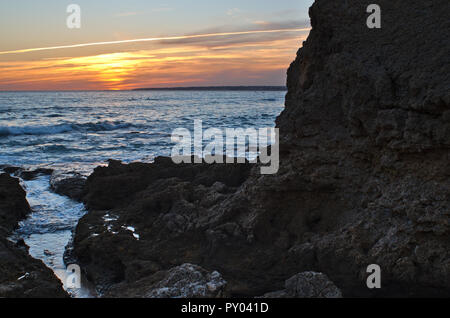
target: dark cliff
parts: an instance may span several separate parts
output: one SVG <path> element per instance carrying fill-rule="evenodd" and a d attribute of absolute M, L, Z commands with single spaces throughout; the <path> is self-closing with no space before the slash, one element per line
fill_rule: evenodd
<path fill-rule="evenodd" d="M 369 29 L 366 25 L 368 1 L 317 0 L 310 11 L 313 30 L 288 71 L 288 90 L 286 108 L 277 120 L 281 136 L 281 165 L 278 175 L 261 176 L 256 168 L 247 176 L 246 170 L 229 170 L 224 174 L 240 182 L 230 182 L 217 167 L 202 166 L 195 169 L 161 161 L 151 165 L 122 165 L 115 163 L 106 168 L 99 168 L 88 180 L 85 199 L 91 211 L 78 225 L 73 250 L 91 280 L 101 287 L 112 290 L 112 295 L 135 295 L 144 293 L 127 290 L 159 272 L 189 262 L 211 270 L 218 270 L 228 282 L 227 295 L 255 296 L 282 288 L 284 281 L 293 275 L 305 271 L 323 272 L 340 288 L 345 296 L 449 296 L 450 292 L 450 45 L 449 0 L 425 1 L 377 1 L 382 9 L 382 29 Z M 379 264 L 382 269 L 382 290 L 369 291 L 366 286 L 368 264 Z M 140 236 L 137 241 L 124 226 L 133 226 Z M 115 217 L 105 224 L 105 215 Z M 155 172 L 169 167 L 170 173 Z"/>
<path fill-rule="evenodd" d="M 448 293 L 450 254 L 450 177 L 450 41 L 447 35 L 450 30 L 450 3 L 446 1 L 377 1 L 382 9 L 382 29 L 368 29 L 365 24 L 367 1 L 317 1 L 310 11 L 313 30 L 288 72 L 288 92 L 285 110 L 277 120 L 283 138 L 281 144 L 283 155 L 280 187 L 296 192 L 297 209 L 294 213 L 310 220 L 308 230 L 291 251 L 302 266 L 311 266 L 325 272 L 343 288 L 356 286 L 363 281 L 365 265 L 373 263 L 379 264 L 383 270 L 384 287 L 379 294 L 399 293 L 397 295 L 437 293 Z M 307 255 L 314 255 L 312 263 L 302 264 Z"/>

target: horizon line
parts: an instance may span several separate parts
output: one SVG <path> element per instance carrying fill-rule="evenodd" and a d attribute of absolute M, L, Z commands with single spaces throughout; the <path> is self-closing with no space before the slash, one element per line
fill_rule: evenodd
<path fill-rule="evenodd" d="M 287 90 L 287 85 L 239 85 L 235 86 L 225 85 L 220 85 L 218 86 L 187 86 L 165 87 L 134 88 L 126 89 L 83 89 L 69 90 L 63 89 L 59 90 L 57 89 L 24 90 L 0 90 L 0 93 L 11 92 L 136 92 L 148 90 L 208 90 L 208 89 L 212 90 L 217 89 L 227 90 L 251 89 L 276 88 L 282 90 Z"/>
<path fill-rule="evenodd" d="M 304 32 L 309 31 L 312 29 L 310 28 L 283 29 L 263 30 L 228 32 L 201 34 L 191 35 L 175 36 L 161 37 L 147 38 L 124 40 L 98 42 L 84 43 L 78 44 L 66 45 L 47 47 L 36 48 L 22 49 L 6 51 L 0 51 L 0 55 L 13 54 L 41 51 L 64 49 L 85 47 L 94 46 L 109 45 L 131 43 L 145 42 L 164 41 L 168 41 L 190 39 L 221 36 L 238 35 L 258 34 L 265 33 L 297 32 Z"/>

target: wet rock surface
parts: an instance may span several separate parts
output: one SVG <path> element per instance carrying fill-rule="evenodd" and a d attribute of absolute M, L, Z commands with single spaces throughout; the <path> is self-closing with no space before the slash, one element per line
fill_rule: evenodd
<path fill-rule="evenodd" d="M 51 175 L 54 171 L 53 169 L 44 167 L 40 167 L 35 169 L 29 169 L 22 167 L 7 165 L 0 165 L 0 171 L 9 174 L 27 181 L 33 180 L 40 176 L 45 175 Z"/>
<path fill-rule="evenodd" d="M 5 173 L 12 174 L 20 170 L 21 168 L 16 166 L 6 165 L 0 165 L 0 170 L 1 170 Z"/>
<path fill-rule="evenodd" d="M 276 121 L 280 129 L 281 165 L 277 175 L 259 176 L 259 170 L 235 165 L 192 165 L 174 166 L 168 158 L 160 158 L 153 164 L 123 165 L 114 161 L 106 168 L 99 168 L 88 179 L 83 198 L 91 212 L 79 222 L 74 242 L 74 252 L 89 279 L 102 289 L 113 290 L 119 284 L 125 290 L 136 282 L 185 263 L 197 264 L 209 271 L 218 270 L 227 282 L 227 294 L 231 296 L 256 296 L 284 288 L 284 282 L 294 275 L 307 271 L 322 272 L 338 286 L 344 296 L 404 297 L 409 296 L 450 296 L 450 88 L 449 21 L 450 4 L 447 0 L 398 2 L 379 0 L 383 15 L 382 29 L 369 29 L 366 25 L 368 1 L 346 1 L 317 0 L 310 10 L 313 30 L 288 71 L 286 108 Z M 366 285 L 367 267 L 377 263 L 382 269 L 382 290 L 369 290 Z"/>
<path fill-rule="evenodd" d="M 50 180 L 50 184 L 51 188 L 55 193 L 66 196 L 74 200 L 79 201 L 82 199 L 84 188 L 86 182 L 86 178 L 80 174 L 75 172 L 60 172 L 54 171 L 51 176 Z"/>
<path fill-rule="evenodd" d="M 27 247 L 23 241 L 20 241 L 16 244 L 10 242 L 7 238 L 17 226 L 18 222 L 27 216 L 30 212 L 30 208 L 25 197 L 25 192 L 20 185 L 18 179 L 11 177 L 7 174 L 0 174 L 0 297 L 67 297 L 67 294 L 63 290 L 61 282 L 54 276 L 53 272 L 49 269 L 40 261 L 34 259 L 28 254 Z"/>
<path fill-rule="evenodd" d="M 50 175 L 53 173 L 53 169 L 45 168 L 39 168 L 32 170 L 20 169 L 16 171 L 15 175 L 19 177 L 24 180 L 28 181 L 36 179 L 39 176 L 46 175 Z"/>
<path fill-rule="evenodd" d="M 158 272 L 187 263 L 197 264 L 207 251 L 213 252 L 217 248 L 210 243 L 206 236 L 227 235 L 240 235 L 240 230 L 235 223 L 222 224 L 221 220 L 230 217 L 226 208 L 214 210 L 218 204 L 231 196 L 250 173 L 251 166 L 247 164 L 227 165 L 175 165 L 170 158 L 157 158 L 154 164 L 133 164 L 127 165 L 112 161 L 107 168 L 97 168 L 87 181 L 84 201 L 91 211 L 79 221 L 74 240 L 72 253 L 85 271 L 87 276 L 103 291 L 116 284 L 125 282 L 131 285 Z M 211 224 L 217 224 L 216 232 L 212 232 Z M 211 265 L 208 270 L 216 270 Z"/>

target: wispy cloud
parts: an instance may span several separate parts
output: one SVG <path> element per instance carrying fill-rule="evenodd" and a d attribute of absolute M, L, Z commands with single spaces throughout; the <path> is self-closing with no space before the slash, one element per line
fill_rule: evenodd
<path fill-rule="evenodd" d="M 232 9 L 228 9 L 226 13 L 228 16 L 235 17 L 240 16 L 242 12 L 239 8 L 230 8 Z"/>
<path fill-rule="evenodd" d="M 52 89 L 56 90 L 89 89 L 130 89 L 142 87 L 223 85 L 282 85 L 285 80 L 285 70 L 294 57 L 299 45 L 306 39 L 310 29 L 298 22 L 277 23 L 268 21 L 260 24 L 247 25 L 245 31 L 230 31 L 230 26 L 216 28 L 214 33 L 207 30 L 195 34 L 104 42 L 98 42 L 0 52 L 2 59 L 0 59 L 0 90 L 41 90 Z M 17 54 L 38 51 L 36 54 Z M 297 26 L 289 30 L 285 26 Z M 280 29 L 268 28 L 279 25 Z M 85 47 L 94 47 L 89 50 Z M 102 51 L 110 53 L 97 53 Z M 59 55 L 64 51 L 64 56 Z"/>
<path fill-rule="evenodd" d="M 217 45 L 213 48 L 194 44 L 187 44 L 170 47 L 163 47 L 131 52 L 114 53 L 72 58 L 68 57 L 48 60 L 5 62 L 0 62 L 0 71 L 3 67 L 0 83 L 0 90 L 21 89 L 27 90 L 58 89 L 131 89 L 141 87 L 222 85 L 283 85 L 285 78 L 285 70 L 294 57 L 299 44 L 306 38 L 307 34 L 291 34 L 290 38 L 278 39 L 260 39 L 260 42 L 232 43 Z"/>
<path fill-rule="evenodd" d="M 0 55 L 11 54 L 26 53 L 39 51 L 43 51 L 64 49 L 79 48 L 93 46 L 111 45 L 120 44 L 125 44 L 143 42 L 170 41 L 185 40 L 206 38 L 215 37 L 222 37 L 244 35 L 258 34 L 262 34 L 290 32 L 304 32 L 309 31 L 309 28 L 303 28 L 299 29 L 283 29 L 261 30 L 240 31 L 232 32 L 226 32 L 203 34 L 187 35 L 163 37 L 146 38 L 125 40 L 112 41 L 96 42 L 67 45 L 24 49 L 5 51 L 1 51 Z"/>

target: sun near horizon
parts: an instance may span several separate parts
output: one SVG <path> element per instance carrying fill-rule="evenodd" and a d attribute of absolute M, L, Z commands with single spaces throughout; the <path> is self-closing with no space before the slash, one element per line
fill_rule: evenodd
<path fill-rule="evenodd" d="M 259 1 L 253 0 L 239 1 L 233 0 L 222 3 L 201 0 L 193 3 L 184 0 L 166 1 L 159 0 L 151 1 L 136 0 L 124 2 L 102 0 L 93 2 L 85 0 L 74 1 L 81 9 L 81 28 L 69 29 L 65 22 L 69 14 L 66 9 L 70 2 L 36 1 L 27 0 L 13 3 L 0 2 L 0 91 L 43 90 L 127 90 L 148 87 L 227 86 L 280 86 L 285 84 L 285 71 L 294 58 L 298 48 L 309 33 L 309 20 L 306 13 L 313 0 L 280 0 L 275 4 L 270 0 Z"/>

